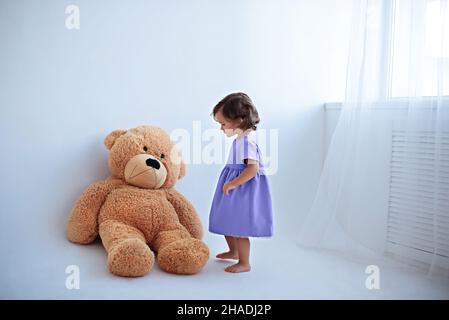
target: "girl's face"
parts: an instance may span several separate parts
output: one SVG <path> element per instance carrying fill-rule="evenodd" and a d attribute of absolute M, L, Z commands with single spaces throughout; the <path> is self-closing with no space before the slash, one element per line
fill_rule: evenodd
<path fill-rule="evenodd" d="M 220 128 L 224 133 L 226 136 L 230 137 L 235 135 L 242 131 L 239 127 L 241 123 L 241 120 L 230 120 L 224 117 L 222 113 L 221 108 L 215 115 L 215 121 L 216 121 L 220 124 Z"/>

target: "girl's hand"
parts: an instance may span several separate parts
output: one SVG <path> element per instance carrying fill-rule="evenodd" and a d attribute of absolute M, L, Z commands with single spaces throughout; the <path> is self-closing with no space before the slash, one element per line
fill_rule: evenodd
<path fill-rule="evenodd" d="M 223 186 L 223 192 L 226 194 L 224 195 L 229 195 L 229 191 L 237 187 L 237 186 L 234 182 L 230 181 L 226 183 Z"/>
<path fill-rule="evenodd" d="M 253 178 L 257 174 L 258 170 L 258 163 L 256 160 L 248 159 L 246 168 L 242 171 L 242 173 L 233 180 L 228 182 L 223 185 L 223 192 L 227 195 L 229 195 L 229 191 L 248 181 Z"/>

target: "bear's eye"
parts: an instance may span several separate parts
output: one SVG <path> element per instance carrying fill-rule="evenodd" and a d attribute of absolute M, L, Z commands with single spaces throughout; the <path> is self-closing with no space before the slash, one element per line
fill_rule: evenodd
<path fill-rule="evenodd" d="M 162 159 L 166 156 L 164 154 L 161 154 L 160 158 Z"/>
<path fill-rule="evenodd" d="M 145 146 L 144 145 L 143 149 L 146 153 L 148 150 L 149 149 Z"/>

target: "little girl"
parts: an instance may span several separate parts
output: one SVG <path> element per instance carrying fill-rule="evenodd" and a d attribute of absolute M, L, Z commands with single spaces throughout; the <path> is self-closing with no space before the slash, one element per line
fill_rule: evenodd
<path fill-rule="evenodd" d="M 227 163 L 220 175 L 211 208 L 209 220 L 209 232 L 224 235 L 230 250 L 216 256 L 221 259 L 235 259 L 239 262 L 228 267 L 224 270 L 233 273 L 250 271 L 249 255 L 250 249 L 249 237 L 270 237 L 273 233 L 273 219 L 270 186 L 264 172 L 264 166 L 262 162 L 260 149 L 257 144 L 255 129 L 260 120 L 256 109 L 250 98 L 245 93 L 232 93 L 227 96 L 214 107 L 212 114 L 215 120 L 220 123 L 222 131 L 229 137 L 237 135 L 233 142 Z"/>

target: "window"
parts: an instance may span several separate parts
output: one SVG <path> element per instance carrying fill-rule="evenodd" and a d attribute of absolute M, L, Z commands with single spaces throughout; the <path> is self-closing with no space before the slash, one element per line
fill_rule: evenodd
<path fill-rule="evenodd" d="M 391 27 L 391 69 L 390 97 L 421 96 L 449 95 L 449 41 L 442 41 L 449 38 L 449 4 L 440 0 L 429 0 L 422 3 L 422 8 L 417 8 L 417 2 L 412 6 L 410 0 L 396 0 L 392 7 L 393 13 Z M 418 64 L 414 64 L 417 58 L 421 59 Z M 417 69 L 417 65 L 422 67 Z M 425 15 L 420 14 L 424 11 Z"/>

